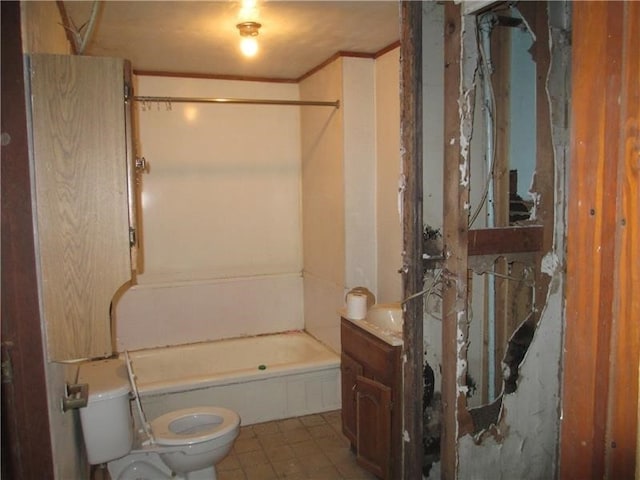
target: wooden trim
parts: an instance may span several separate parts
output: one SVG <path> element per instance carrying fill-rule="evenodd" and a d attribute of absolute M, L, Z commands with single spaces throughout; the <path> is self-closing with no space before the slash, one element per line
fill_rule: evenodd
<path fill-rule="evenodd" d="M 638 127 L 640 123 L 638 74 L 640 9 L 631 2 L 578 2 L 573 5 L 572 124 L 567 239 L 566 319 L 559 478 L 633 478 L 635 471 L 638 395 L 638 366 L 640 339 L 638 290 L 640 286 L 638 262 L 638 212 L 640 208 L 637 163 L 640 146 Z"/>
<path fill-rule="evenodd" d="M 349 51 L 338 51 L 321 63 L 299 77 L 295 78 L 258 77 L 238 75 L 227 75 L 206 73 L 186 72 L 177 72 L 146 70 L 134 69 L 133 74 L 140 76 L 155 76 L 173 78 L 189 78 L 236 81 L 247 81 L 271 83 L 298 83 L 316 73 L 337 59 L 343 57 L 376 59 L 381 56 L 395 49 L 400 47 L 400 41 L 396 41 L 380 50 L 374 53 L 357 52 Z"/>
<path fill-rule="evenodd" d="M 188 72 L 176 72 L 158 71 L 134 69 L 133 74 L 140 76 L 153 76 L 173 78 L 185 78 L 206 79 L 219 80 L 242 81 L 281 83 L 298 83 L 297 79 L 276 78 L 268 77 L 256 77 L 236 75 L 225 75 Z"/>
<path fill-rule="evenodd" d="M 373 53 L 373 58 L 376 59 L 385 54 L 395 49 L 400 47 L 400 41 L 396 41 L 386 47 L 385 47 L 374 54 Z"/>
<path fill-rule="evenodd" d="M 300 82 L 305 79 L 316 73 L 331 63 L 339 58 L 345 57 L 358 58 L 366 58 L 373 59 L 377 58 L 378 54 L 383 54 L 399 46 L 399 42 L 395 42 L 395 43 L 376 53 L 369 53 L 346 51 L 339 51 L 334 54 L 323 62 L 318 65 L 296 79 L 295 82 Z M 392 45 L 395 45 L 392 49 Z"/>
<path fill-rule="evenodd" d="M 457 311 L 455 307 L 458 297 L 458 284 L 466 306 L 467 284 L 467 249 L 466 244 L 467 216 L 460 213 L 464 211 L 461 204 L 468 200 L 468 188 L 460 186 L 459 175 L 462 159 L 460 146 L 461 122 L 458 106 L 458 102 L 461 90 L 461 6 L 448 1 L 445 5 L 444 30 L 444 139 L 454 139 L 454 142 L 444 141 L 444 159 L 443 174 L 444 178 L 443 233 L 445 248 L 445 268 L 447 279 L 443 289 L 442 354 L 442 380 L 443 426 L 441 441 L 441 479 L 446 480 L 455 480 L 457 476 L 458 453 L 457 449 L 458 427 L 457 414 L 459 406 L 457 372 Z M 467 317 L 462 312 L 465 322 Z"/>
<path fill-rule="evenodd" d="M 402 196 L 403 210 L 403 266 L 402 270 L 403 298 L 408 298 L 423 289 L 422 244 L 423 221 L 422 212 L 422 116 L 422 2 L 401 2 L 400 94 L 401 100 L 401 118 L 400 122 L 402 171 L 406 183 Z M 402 478 L 409 480 L 422 478 L 423 436 L 423 305 L 422 296 L 404 303 L 403 356 L 403 436 L 394 440 L 403 442 L 403 462 Z"/>
<path fill-rule="evenodd" d="M 468 256 L 483 255 L 534 252 L 541 251 L 543 246 L 543 226 L 528 226 L 526 227 L 509 227 L 469 230 L 468 235 Z"/>
<path fill-rule="evenodd" d="M 316 73 L 342 56 L 341 52 L 337 52 L 331 56 L 324 61 L 304 74 L 297 78 L 295 81 L 299 83 L 300 82 Z"/>
<path fill-rule="evenodd" d="M 24 78 L 24 69 L 20 27 L 20 2 L 1 2 L 2 121 L 3 143 L 2 149 L 1 176 L 2 258 L 1 281 L 2 329 L 2 361 L 11 358 L 13 369 L 13 382 L 2 384 L 2 476 L 7 478 L 34 479 L 54 478 L 54 472 L 48 410 L 45 368 L 38 295 L 32 212 Z M 4 144 L 6 134 L 10 143 Z"/>

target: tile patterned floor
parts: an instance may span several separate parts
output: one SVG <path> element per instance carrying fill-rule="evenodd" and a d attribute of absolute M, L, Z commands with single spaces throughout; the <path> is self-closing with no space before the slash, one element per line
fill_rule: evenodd
<path fill-rule="evenodd" d="M 360 468 L 357 464 L 348 442 L 341 432 L 341 411 L 330 412 L 258 424 L 242 427 L 232 451 L 217 467 L 218 480 L 376 480 L 375 476 Z M 95 467 L 91 476 L 92 480 L 110 480 L 106 469 Z"/>
<path fill-rule="evenodd" d="M 274 480 L 278 479 L 299 480 L 342 480 L 353 479 L 374 480 L 376 477 L 361 469 L 357 464 L 348 442 L 341 432 L 341 422 L 340 411 L 317 414 L 242 427 L 231 454 L 217 466 L 218 480 Z"/>

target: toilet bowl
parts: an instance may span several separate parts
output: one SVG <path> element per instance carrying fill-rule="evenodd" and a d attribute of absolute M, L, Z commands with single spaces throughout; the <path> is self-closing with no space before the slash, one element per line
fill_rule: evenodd
<path fill-rule="evenodd" d="M 147 479 L 151 480 L 168 479 L 216 479 L 215 464 L 227 455 L 239 433 L 240 419 L 237 413 L 226 408 L 205 406 L 190 408 L 169 412 L 148 423 L 142 409 L 130 361 L 126 355 L 126 362 L 116 359 L 86 362 L 79 368 L 78 383 L 89 383 L 89 397 L 87 406 L 79 410 L 88 459 L 91 464 L 106 463 L 112 480 Z M 135 435 L 129 397 L 133 393 L 139 422 L 142 427 Z"/>
<path fill-rule="evenodd" d="M 218 407 L 201 407 L 180 410 L 168 413 L 159 417 L 151 422 L 151 428 L 157 445 L 161 447 L 181 447 L 177 449 L 166 448 L 159 453 L 161 458 L 173 472 L 184 474 L 190 471 L 203 469 L 218 462 L 228 454 L 239 431 L 239 419 L 238 414 L 230 410 Z"/>

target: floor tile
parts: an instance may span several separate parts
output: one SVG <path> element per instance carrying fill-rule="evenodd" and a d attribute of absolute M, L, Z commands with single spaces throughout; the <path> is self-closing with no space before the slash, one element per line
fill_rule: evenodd
<path fill-rule="evenodd" d="M 315 414 L 311 415 L 300 417 L 300 422 L 306 427 L 310 427 L 319 425 L 323 425 L 327 423 L 324 417 L 320 414 Z"/>
<path fill-rule="evenodd" d="M 237 454 L 254 451 L 261 450 L 262 446 L 258 439 L 259 438 L 238 438 L 234 444 L 233 448 L 233 452 Z"/>
<path fill-rule="evenodd" d="M 255 465 L 248 467 L 244 468 L 245 474 L 247 480 L 276 480 L 278 477 L 271 464 L 263 464 L 261 465 Z"/>
<path fill-rule="evenodd" d="M 375 476 L 362 469 L 357 463 L 348 441 L 341 431 L 341 417 L 340 410 L 269 422 L 242 427 L 231 453 L 216 466 L 219 480 L 375 480 Z M 109 480 L 107 470 L 98 471 L 94 467 L 92 480 Z"/>
<path fill-rule="evenodd" d="M 254 451 L 237 454 L 238 458 L 241 465 L 245 470 L 245 472 L 248 467 L 252 467 L 258 465 L 268 464 L 269 460 L 265 452 L 262 449 Z"/>

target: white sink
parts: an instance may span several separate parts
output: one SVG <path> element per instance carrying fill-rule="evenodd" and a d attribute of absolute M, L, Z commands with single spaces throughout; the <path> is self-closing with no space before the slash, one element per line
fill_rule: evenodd
<path fill-rule="evenodd" d="M 394 332 L 401 333 L 403 329 L 403 320 L 401 304 L 399 303 L 377 304 L 373 305 L 368 311 L 364 321 L 372 324 L 380 328 Z"/>
<path fill-rule="evenodd" d="M 388 344 L 394 346 L 399 346 L 403 345 L 403 327 L 402 308 L 400 303 L 377 304 L 374 304 L 368 311 L 365 319 L 353 319 L 348 317 L 346 313 L 346 309 L 342 309 L 340 313 L 343 318 L 347 320 L 382 340 Z"/>

